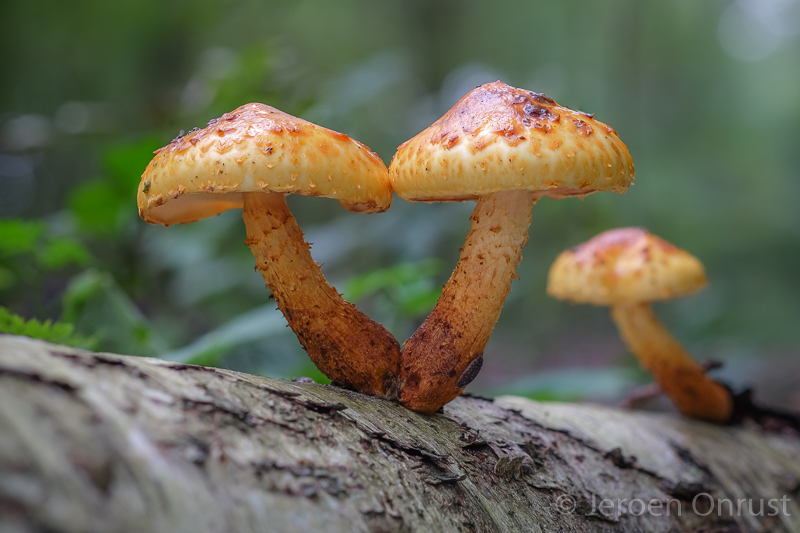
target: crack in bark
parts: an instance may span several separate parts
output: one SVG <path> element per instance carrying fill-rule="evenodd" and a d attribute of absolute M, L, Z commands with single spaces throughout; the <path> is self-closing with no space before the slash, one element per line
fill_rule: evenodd
<path fill-rule="evenodd" d="M 610 450 L 604 450 L 599 446 L 591 441 L 578 436 L 566 429 L 562 428 L 551 427 L 528 418 L 518 409 L 504 409 L 518 416 L 532 425 L 546 432 L 562 434 L 576 443 L 586 448 L 599 454 L 620 470 L 625 469 L 637 471 L 647 475 L 663 484 L 669 484 L 671 481 L 657 473 L 643 467 L 637 463 L 635 456 L 624 457 L 621 452 L 621 449 L 617 448 Z M 697 464 L 691 463 L 699 468 L 705 473 L 709 473 L 707 467 L 704 468 Z M 679 454 L 680 454 L 679 447 L 673 446 Z M 565 460 L 559 456 L 560 459 Z"/>
<path fill-rule="evenodd" d="M 344 481 L 332 472 L 315 466 L 301 465 L 283 465 L 271 460 L 265 460 L 251 464 L 257 478 L 266 482 L 265 476 L 271 475 L 275 471 L 284 471 L 289 473 L 297 479 L 300 489 L 295 495 L 301 495 L 307 498 L 316 497 L 319 491 L 323 491 L 333 496 L 346 496 L 349 492 Z M 294 493 L 287 485 L 282 489 L 276 485 L 274 480 L 269 480 L 268 484 L 275 484 L 274 489 L 290 494 Z M 352 471 L 343 471 L 347 476 L 352 476 Z M 299 478 L 311 478 L 310 482 Z"/>
<path fill-rule="evenodd" d="M 707 477 L 713 478 L 713 473 L 708 465 L 696 458 L 691 451 L 681 446 L 674 442 L 669 442 L 670 446 L 674 449 L 678 457 L 687 464 L 695 467 L 704 473 Z"/>
<path fill-rule="evenodd" d="M 40 373 L 20 370 L 10 368 L 0 367 L 0 376 L 5 375 L 18 379 L 55 387 L 69 393 L 75 393 L 81 389 L 79 387 L 64 381 L 48 378 Z"/>
<path fill-rule="evenodd" d="M 131 375 L 142 380 L 149 379 L 150 376 L 137 367 L 129 364 L 118 358 L 105 356 L 101 353 L 93 353 L 91 357 L 87 357 L 81 354 L 70 353 L 62 351 L 51 351 L 50 354 L 59 357 L 71 360 L 83 367 L 93 369 L 101 366 L 116 367 L 122 368 Z"/>

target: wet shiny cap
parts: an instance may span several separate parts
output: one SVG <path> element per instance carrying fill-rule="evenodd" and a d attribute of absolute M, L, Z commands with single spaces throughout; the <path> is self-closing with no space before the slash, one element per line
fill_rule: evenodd
<path fill-rule="evenodd" d="M 390 208 L 392 195 L 386 167 L 381 159 L 364 145 L 346 135 L 316 125 L 263 104 L 250 103 L 211 121 L 205 129 L 195 131 L 174 140 L 167 146 L 157 151 L 142 176 L 137 195 L 140 217 L 149 223 L 166 225 L 191 222 L 242 207 L 242 192 L 266 192 L 289 193 L 339 199 L 344 207 L 354 212 L 380 212 Z"/>
<path fill-rule="evenodd" d="M 480 86 L 469 93 L 434 124 L 399 147 L 389 167 L 389 173 L 393 188 L 402 199 L 413 201 L 457 201 L 475 199 L 483 195 L 508 190 L 541 191 L 541 195 L 556 198 L 579 196 L 606 190 L 623 193 L 634 179 L 634 166 L 627 148 L 612 128 L 594 119 L 592 115 L 560 106 L 545 95 L 512 87 L 498 81 Z"/>
<path fill-rule="evenodd" d="M 704 267 L 696 257 L 641 228 L 621 228 L 603 232 L 586 242 L 560 254 L 551 267 L 548 278 L 547 293 L 553 297 L 578 303 L 588 303 L 599 305 L 645 302 L 675 298 L 699 290 L 707 284 Z"/>

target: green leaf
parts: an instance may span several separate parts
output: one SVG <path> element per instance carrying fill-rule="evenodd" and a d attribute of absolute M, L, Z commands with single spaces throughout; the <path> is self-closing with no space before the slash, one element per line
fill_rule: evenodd
<path fill-rule="evenodd" d="M 572 401 L 603 398 L 608 399 L 615 399 L 623 397 L 625 393 L 638 383 L 639 373 L 630 369 L 622 366 L 597 369 L 557 369 L 542 371 L 537 374 L 523 377 L 502 387 L 495 393 L 522 396 L 542 401 Z"/>
<path fill-rule="evenodd" d="M 101 350 L 134 355 L 158 356 L 167 350 L 166 344 L 128 295 L 120 288 L 110 274 L 91 269 L 75 277 L 68 286 L 62 298 L 63 311 L 62 316 L 74 323 L 77 331 L 97 338 L 98 346 Z"/>
<path fill-rule="evenodd" d="M 0 255 L 11 256 L 34 251 L 35 250 L 39 239 L 45 231 L 45 224 L 40 221 L 36 221 L 30 222 L 17 219 L 10 219 L 8 220 L 0 220 Z"/>
<path fill-rule="evenodd" d="M 60 322 L 53 323 L 49 320 L 42 322 L 35 319 L 26 320 L 20 316 L 10 312 L 7 308 L 0 306 L 0 332 L 16 335 L 20 335 L 55 343 L 78 347 L 90 348 L 94 340 L 73 334 L 74 326 L 68 323 Z"/>
<path fill-rule="evenodd" d="M 214 330 L 202 336 L 183 348 L 159 355 L 164 359 L 208 366 L 217 366 L 223 357 L 232 349 L 243 344 L 266 339 L 286 332 L 286 322 L 281 313 L 276 310 L 272 303 L 249 311 L 238 316 Z"/>
<path fill-rule="evenodd" d="M 393 298 L 398 308 L 399 313 L 404 316 L 413 317 L 428 313 L 435 305 L 441 294 L 442 288 L 439 286 L 434 286 L 430 283 L 420 283 L 411 286 L 400 288 L 393 294 Z"/>
<path fill-rule="evenodd" d="M 0 220 L 0 256 L 12 257 L 27 254 L 34 254 L 40 266 L 46 269 L 55 269 L 72 264 L 83 265 L 89 262 L 91 256 L 87 249 L 79 242 L 73 238 L 65 236 L 52 237 L 46 234 L 48 229 L 44 221 L 26 221 L 15 219 L 9 220 Z M 15 280 L 14 271 L 0 267 L 0 290 L 10 287 Z"/>
<path fill-rule="evenodd" d="M 157 136 L 149 136 L 139 140 L 111 147 L 106 150 L 104 156 L 104 163 L 111 175 L 118 191 L 128 202 L 133 199 L 143 171 L 153 157 L 153 152 L 163 145 Z"/>
<path fill-rule="evenodd" d="M 108 277 L 93 269 L 84 272 L 71 280 L 66 290 L 62 295 L 62 316 L 65 320 L 73 323 L 77 321 L 83 313 L 85 307 L 94 295 L 102 291 L 108 282 Z"/>
<path fill-rule="evenodd" d="M 366 274 L 350 279 L 345 287 L 344 293 L 347 301 L 356 302 L 364 297 L 385 289 L 405 286 L 425 278 L 429 278 L 439 273 L 442 267 L 441 261 L 433 259 L 423 261 L 402 263 L 388 268 L 375 270 Z"/>
<path fill-rule="evenodd" d="M 73 190 L 68 203 L 71 211 L 81 229 L 95 235 L 109 237 L 118 233 L 122 228 L 126 220 L 132 219 L 136 213 L 136 192 L 142 171 L 153 157 L 153 153 L 161 144 L 156 137 L 150 136 L 137 141 L 114 146 L 107 149 L 104 154 L 104 165 L 108 173 L 105 177 L 84 182 Z"/>
<path fill-rule="evenodd" d="M 0 267 L 0 291 L 2 291 L 11 288 L 14 284 L 16 280 L 14 273 L 10 270 L 1 266 Z"/>
<path fill-rule="evenodd" d="M 80 185 L 74 190 L 69 199 L 69 207 L 76 219 L 80 228 L 93 234 L 109 236 L 115 233 L 119 229 L 118 218 L 120 211 L 123 207 L 128 208 L 135 213 L 135 205 L 123 205 L 123 199 L 113 185 L 107 180 L 94 180 Z"/>
<path fill-rule="evenodd" d="M 38 257 L 40 264 L 46 268 L 50 269 L 54 269 L 73 264 L 81 266 L 86 265 L 89 261 L 91 256 L 87 249 L 80 243 L 72 239 L 65 237 L 55 237 L 45 244 Z"/>
<path fill-rule="evenodd" d="M 400 315 L 408 317 L 415 317 L 428 312 L 435 304 L 441 293 L 441 287 L 435 281 L 435 277 L 442 269 L 442 262 L 436 259 L 431 259 L 423 261 L 410 263 L 404 263 L 384 269 L 376 270 L 351 279 L 345 286 L 344 295 L 348 301 L 357 302 L 363 298 L 379 295 L 384 301 L 388 300 L 392 308 Z"/>
<path fill-rule="evenodd" d="M 222 360 L 232 347 L 219 345 L 221 346 L 216 346 L 210 347 L 205 351 L 196 353 L 185 361 L 188 364 L 203 366 L 214 367 L 220 366 Z"/>

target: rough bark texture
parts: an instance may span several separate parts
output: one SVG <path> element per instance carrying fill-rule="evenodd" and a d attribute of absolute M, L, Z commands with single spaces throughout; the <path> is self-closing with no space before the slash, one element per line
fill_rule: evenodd
<path fill-rule="evenodd" d="M 158 360 L 87 352 L 18 337 L 0 336 L 0 531 L 128 532 L 371 531 L 523 531 L 527 532 L 618 531 L 698 532 L 731 531 L 800 532 L 800 441 L 796 435 L 774 435 L 747 428 L 725 428 L 663 415 L 583 405 L 542 404 L 519 398 L 482 399 L 462 396 L 431 417 L 415 413 L 393 403 L 328 386 L 295 383 Z M 776 516 L 751 516 L 748 510 L 723 518 L 698 502 L 693 511 L 692 499 L 701 494 L 735 500 L 764 501 L 764 514 L 769 514 L 768 499 L 783 500 Z M 634 501 L 664 503 L 643 513 Z M 601 507 L 604 498 L 614 505 Z"/>

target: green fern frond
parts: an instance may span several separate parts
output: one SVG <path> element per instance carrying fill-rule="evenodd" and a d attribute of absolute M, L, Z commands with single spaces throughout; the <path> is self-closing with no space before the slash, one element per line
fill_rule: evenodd
<path fill-rule="evenodd" d="M 6 307 L 0 306 L 0 333 L 27 336 L 33 338 L 55 343 L 78 347 L 91 347 L 93 340 L 74 334 L 74 328 L 72 324 L 47 320 L 43 322 L 36 319 L 27 320 L 22 317 L 11 312 Z"/>

